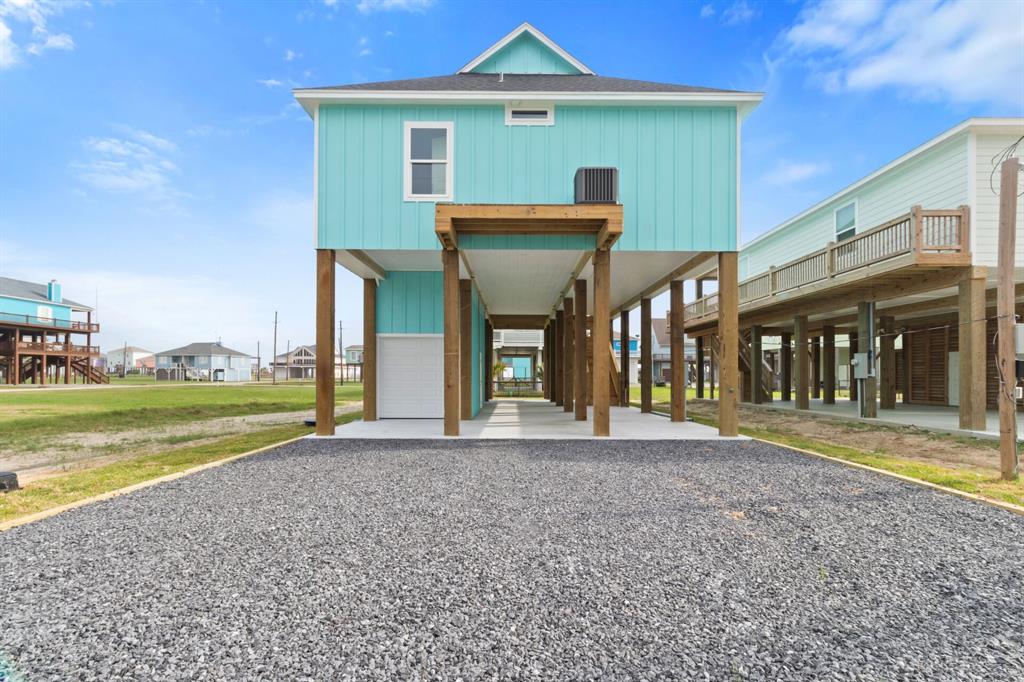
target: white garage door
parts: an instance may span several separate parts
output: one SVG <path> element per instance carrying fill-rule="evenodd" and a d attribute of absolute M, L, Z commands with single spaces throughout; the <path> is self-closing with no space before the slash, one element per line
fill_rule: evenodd
<path fill-rule="evenodd" d="M 389 336 L 378 335 L 378 414 L 380 418 L 443 418 L 443 336 Z"/>

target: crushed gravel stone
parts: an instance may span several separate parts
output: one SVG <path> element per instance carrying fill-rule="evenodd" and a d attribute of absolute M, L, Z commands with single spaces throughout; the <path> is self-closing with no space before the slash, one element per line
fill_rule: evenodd
<path fill-rule="evenodd" d="M 669 441 L 366 441 L 310 439 L 0 533 L 0 677 L 51 680 L 485 679 L 1024 680 L 1024 516 L 757 442 Z"/>

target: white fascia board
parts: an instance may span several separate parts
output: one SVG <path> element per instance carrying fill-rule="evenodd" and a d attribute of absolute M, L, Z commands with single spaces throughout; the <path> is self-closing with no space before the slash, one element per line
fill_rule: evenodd
<path fill-rule="evenodd" d="M 1024 118 L 970 118 L 951 128 L 894 160 L 852 184 L 833 194 L 793 217 L 744 244 L 741 249 L 745 249 L 773 235 L 830 203 L 858 190 L 862 186 L 895 168 L 923 154 L 933 148 L 967 131 L 982 128 L 1019 128 L 1024 126 Z"/>
<path fill-rule="evenodd" d="M 534 37 L 582 73 L 588 75 L 594 75 L 594 72 L 559 46 L 528 22 L 524 22 L 478 56 L 461 68 L 457 73 L 466 73 L 471 71 L 515 39 L 524 32 L 530 33 Z"/>
<path fill-rule="evenodd" d="M 318 104 L 348 102 L 393 104 L 408 103 L 441 105 L 452 103 L 466 104 L 483 103 L 494 103 L 519 100 L 548 101 L 564 104 L 598 104 L 612 102 L 646 105 L 694 105 L 711 106 L 718 105 L 737 106 L 744 117 L 763 100 L 763 93 L 673 92 L 641 93 L 606 92 L 493 92 L 441 91 L 409 91 L 297 90 L 292 93 L 310 116 Z"/>

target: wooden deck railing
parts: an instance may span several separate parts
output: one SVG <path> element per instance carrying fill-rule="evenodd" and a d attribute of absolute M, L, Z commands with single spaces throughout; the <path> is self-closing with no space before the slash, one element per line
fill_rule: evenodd
<path fill-rule="evenodd" d="M 0 312 L 0 323 L 7 322 L 22 325 L 52 328 L 69 331 L 98 333 L 101 326 L 97 323 L 34 316 L 4 312 Z"/>
<path fill-rule="evenodd" d="M 950 210 L 925 210 L 915 205 L 910 212 L 838 243 L 831 243 L 825 247 L 745 280 L 739 283 L 739 304 L 744 304 L 822 281 L 899 256 L 914 253 L 926 256 L 945 255 L 965 255 L 969 253 L 969 224 L 967 207 Z M 685 318 L 689 320 L 716 314 L 718 307 L 717 292 L 686 305 Z"/>
<path fill-rule="evenodd" d="M 8 343 L 3 347 L 7 354 L 12 354 L 15 347 L 18 353 L 22 354 L 41 353 L 64 354 L 69 352 L 74 355 L 97 355 L 101 352 L 99 346 L 95 346 L 49 342 L 23 341 L 18 341 L 15 343 Z"/>

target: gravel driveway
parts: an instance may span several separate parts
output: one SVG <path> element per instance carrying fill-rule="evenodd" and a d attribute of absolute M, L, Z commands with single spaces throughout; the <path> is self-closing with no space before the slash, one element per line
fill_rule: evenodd
<path fill-rule="evenodd" d="M 1021 679 L 1024 675 L 1024 517 L 763 444 L 743 442 L 305 441 L 0 534 L 0 680 L 6 665 L 31 680 L 98 679 L 524 679 Z"/>

